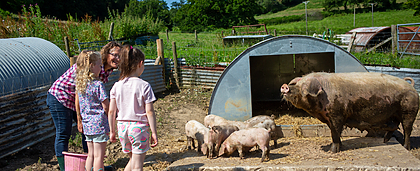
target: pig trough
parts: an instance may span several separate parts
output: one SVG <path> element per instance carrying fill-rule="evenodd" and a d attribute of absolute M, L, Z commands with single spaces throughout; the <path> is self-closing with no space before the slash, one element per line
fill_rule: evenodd
<path fill-rule="evenodd" d="M 234 60 L 224 71 L 220 77 L 213 91 L 209 106 L 208 114 L 212 114 L 217 115 L 229 120 L 243 121 L 260 114 L 271 115 L 271 111 L 282 111 L 283 102 L 281 100 L 279 88 L 282 84 L 290 82 L 293 78 L 313 72 L 331 72 L 335 73 L 348 72 L 368 72 L 366 68 L 360 63 L 360 61 L 347 51 L 336 45 L 322 39 L 312 37 L 296 35 L 276 37 L 262 41 L 252 46 L 244 51 L 238 56 Z"/>

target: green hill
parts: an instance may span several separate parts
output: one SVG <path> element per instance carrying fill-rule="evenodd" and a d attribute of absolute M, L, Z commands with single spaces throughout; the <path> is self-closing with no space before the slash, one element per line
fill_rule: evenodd
<path fill-rule="evenodd" d="M 352 29 L 362 27 L 372 27 L 372 12 L 359 13 L 353 14 L 354 13 L 341 14 L 337 14 L 325 17 L 322 5 L 323 0 L 312 0 L 307 4 L 308 20 L 308 29 L 309 35 L 316 33 L 321 34 L 327 29 L 331 29 L 337 34 L 342 34 L 347 32 Z M 306 34 L 305 9 L 305 4 L 301 3 L 297 5 L 276 13 L 259 15 L 254 17 L 262 23 L 265 23 L 270 30 L 276 29 L 277 33 L 282 34 Z M 420 17 L 413 15 L 415 11 L 410 9 L 398 10 L 391 10 L 383 12 L 379 12 L 374 10 L 373 14 L 374 22 L 374 26 L 389 26 L 398 24 L 417 23 L 420 21 Z M 397 3 L 403 3 L 407 0 L 398 0 Z"/>

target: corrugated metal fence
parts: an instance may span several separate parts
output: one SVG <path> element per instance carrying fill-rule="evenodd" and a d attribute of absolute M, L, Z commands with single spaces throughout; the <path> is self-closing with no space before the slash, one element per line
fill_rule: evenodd
<path fill-rule="evenodd" d="M 199 86 L 205 88 L 209 88 L 213 89 L 215 86 L 223 71 L 211 70 L 200 69 L 194 68 L 181 68 L 180 77 L 180 82 L 181 86 L 186 87 Z"/>
<path fill-rule="evenodd" d="M 418 91 L 416 92 L 420 92 L 420 69 L 402 68 L 387 67 L 375 66 L 365 66 L 368 70 L 370 72 L 378 72 L 386 74 L 395 76 L 400 78 L 409 77 L 413 78 L 413 79 L 415 83 L 414 88 Z"/>

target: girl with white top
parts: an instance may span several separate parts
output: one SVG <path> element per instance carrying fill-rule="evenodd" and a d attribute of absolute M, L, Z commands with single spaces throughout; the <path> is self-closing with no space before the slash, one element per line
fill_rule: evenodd
<path fill-rule="evenodd" d="M 121 50 L 120 55 L 120 76 L 119 81 L 115 83 L 110 92 L 110 107 L 108 116 L 110 131 L 110 138 L 111 142 L 116 142 L 115 131 L 115 123 L 117 119 L 118 136 L 122 147 L 123 152 L 128 154 L 130 159 L 125 168 L 125 171 L 143 170 L 143 165 L 146 153 L 151 147 L 155 147 L 158 143 L 156 128 L 156 118 L 153 107 L 153 103 L 156 99 L 150 84 L 138 77 L 144 72 L 144 61 L 145 57 L 142 51 L 129 45 L 125 45 Z"/>

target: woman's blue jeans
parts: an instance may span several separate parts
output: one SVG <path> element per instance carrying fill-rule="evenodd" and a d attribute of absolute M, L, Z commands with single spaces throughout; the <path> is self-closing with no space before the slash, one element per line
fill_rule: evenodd
<path fill-rule="evenodd" d="M 55 153 L 57 157 L 61 157 L 63 156 L 62 152 L 64 151 L 68 151 L 68 145 L 69 139 L 71 135 L 72 129 L 72 122 L 74 119 L 76 123 L 77 121 L 77 113 L 61 104 L 55 97 L 49 93 L 48 92 L 46 102 L 49 109 L 56 129 L 55 146 Z M 88 152 L 87 144 L 85 140 L 85 137 L 82 133 L 82 144 L 84 151 L 84 152 Z"/>

